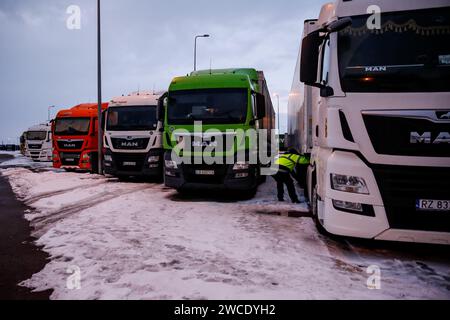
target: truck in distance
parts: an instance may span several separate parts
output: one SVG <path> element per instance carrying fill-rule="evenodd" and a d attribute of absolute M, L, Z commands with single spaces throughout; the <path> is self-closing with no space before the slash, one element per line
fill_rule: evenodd
<path fill-rule="evenodd" d="M 158 113 L 164 114 L 164 120 L 165 178 L 166 186 L 181 190 L 197 188 L 220 188 L 239 191 L 250 195 L 255 192 L 259 183 L 263 178 L 261 174 L 261 163 L 251 163 L 237 159 L 237 152 L 250 153 L 253 146 L 247 144 L 239 145 L 235 140 L 239 130 L 245 132 L 250 130 L 265 129 L 269 131 L 268 144 L 270 144 L 270 134 L 274 126 L 274 110 L 263 72 L 249 69 L 228 69 L 197 71 L 187 76 L 174 78 L 169 87 L 167 102 L 165 110 Z M 180 163 L 173 158 L 176 146 L 184 145 L 183 154 L 176 154 L 193 161 Z M 209 154 L 227 159 L 228 161 L 208 163 L 203 159 Z M 221 145 L 219 149 L 213 150 L 219 142 L 231 141 L 231 145 Z"/>
<path fill-rule="evenodd" d="M 105 173 L 120 177 L 139 176 L 162 178 L 163 172 L 163 150 L 162 143 L 163 123 L 157 119 L 157 108 L 158 102 L 163 93 L 145 92 L 134 92 L 127 96 L 123 96 L 112 99 L 107 110 L 105 115 L 104 154 L 104 167 Z"/>
<path fill-rule="evenodd" d="M 67 170 L 74 170 L 78 169 L 93 172 L 98 172 L 98 130 L 99 126 L 98 121 L 98 108 L 96 103 L 87 103 L 78 105 L 68 110 L 62 110 L 58 112 L 52 126 L 53 138 L 53 166 L 56 168 L 63 168 Z M 108 104 L 103 102 L 102 107 L 103 111 L 107 109 Z"/>
<path fill-rule="evenodd" d="M 52 140 L 51 127 L 50 123 L 44 123 L 30 127 L 26 133 L 24 133 L 24 149 L 25 155 L 34 161 L 48 162 L 52 162 Z"/>
<path fill-rule="evenodd" d="M 338 1 L 323 6 L 318 19 L 307 20 L 304 24 L 304 33 L 289 101 L 289 144 L 311 155 L 307 185 L 313 216 L 320 231 L 337 235 L 382 240 L 450 244 L 450 24 L 450 6 L 447 0 L 377 1 Z M 366 13 L 375 6 L 383 11 L 378 12 L 379 25 L 373 22 L 374 15 Z"/>

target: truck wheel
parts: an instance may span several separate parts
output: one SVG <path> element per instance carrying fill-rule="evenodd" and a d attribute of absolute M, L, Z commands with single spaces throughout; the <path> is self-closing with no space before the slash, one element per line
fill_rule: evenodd
<path fill-rule="evenodd" d="M 311 207 L 312 217 L 317 229 L 320 234 L 325 235 L 329 235 L 329 234 L 322 225 L 319 220 L 318 215 L 318 203 L 319 199 L 317 183 L 313 188 L 312 192 Z"/>

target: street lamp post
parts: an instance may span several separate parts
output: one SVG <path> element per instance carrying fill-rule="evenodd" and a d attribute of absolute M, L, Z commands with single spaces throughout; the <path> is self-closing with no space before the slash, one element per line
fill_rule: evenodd
<path fill-rule="evenodd" d="M 56 106 L 52 105 L 48 107 L 48 121 L 50 121 L 50 109 L 55 108 L 55 107 Z"/>
<path fill-rule="evenodd" d="M 101 127 L 102 107 L 102 101 L 101 78 L 101 29 L 100 10 L 101 8 L 100 4 L 100 0 L 97 0 L 97 61 L 98 67 L 97 65 L 98 95 L 98 121 L 98 155 L 97 159 L 98 161 L 98 174 L 102 174 L 103 170 L 102 169 L 102 149 L 103 135 L 103 131 Z"/>
<path fill-rule="evenodd" d="M 199 35 L 195 36 L 194 49 L 194 71 L 196 71 L 197 63 L 197 39 L 200 38 L 209 38 L 210 36 L 209 34 L 205 34 L 203 35 Z"/>

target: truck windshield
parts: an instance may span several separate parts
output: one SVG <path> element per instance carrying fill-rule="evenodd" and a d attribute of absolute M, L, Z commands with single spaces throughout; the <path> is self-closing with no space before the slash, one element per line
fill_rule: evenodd
<path fill-rule="evenodd" d="M 171 124 L 192 124 L 196 121 L 201 121 L 205 124 L 230 124 L 245 123 L 247 115 L 248 95 L 247 89 L 202 89 L 200 90 L 174 91 L 170 93 L 168 109 L 168 122 Z"/>
<path fill-rule="evenodd" d="M 352 17 L 353 25 L 338 33 L 338 45 L 339 67 L 342 89 L 346 92 L 446 92 L 450 91 L 450 6 L 446 8 L 406 11 L 381 14 L 381 29 L 369 30 L 367 26 L 368 15 Z"/>
<path fill-rule="evenodd" d="M 45 131 L 28 131 L 27 136 L 27 140 L 45 140 L 47 136 L 47 132 Z"/>
<path fill-rule="evenodd" d="M 107 130 L 114 131 L 131 131 L 154 130 L 157 128 L 156 110 L 156 106 L 128 106 L 126 107 L 112 107 L 108 110 L 107 125 Z"/>
<path fill-rule="evenodd" d="M 89 133 L 90 122 L 90 118 L 60 118 L 56 120 L 55 127 L 55 135 L 85 135 Z"/>

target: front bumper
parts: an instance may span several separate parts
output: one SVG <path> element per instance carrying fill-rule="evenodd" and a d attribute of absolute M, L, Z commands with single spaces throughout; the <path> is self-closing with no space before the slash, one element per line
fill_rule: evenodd
<path fill-rule="evenodd" d="M 319 215 L 325 229 L 332 234 L 362 238 L 385 240 L 450 244 L 450 211 L 442 212 L 420 211 L 416 209 L 416 199 L 432 199 L 447 200 L 450 187 L 450 168 L 409 167 L 403 166 L 368 166 L 356 154 L 338 151 L 332 154 L 327 160 L 323 183 L 326 189 L 322 190 L 324 196 L 319 206 L 320 210 Z M 330 178 L 331 173 L 341 174 L 362 177 L 365 181 L 369 190 L 369 195 L 356 194 L 337 191 L 332 189 Z M 337 200 L 363 204 L 371 208 L 372 216 L 346 212 L 333 206 L 333 200 Z"/>
<path fill-rule="evenodd" d="M 107 161 L 103 159 L 103 166 L 106 174 L 117 176 L 139 176 L 158 177 L 162 177 L 163 171 L 163 150 L 152 150 L 148 153 L 115 153 L 108 149 L 105 154 L 112 157 L 112 161 Z M 159 156 L 159 161 L 150 163 L 149 161 L 149 157 L 154 157 Z"/>
<path fill-rule="evenodd" d="M 176 189 L 208 189 L 212 188 L 217 189 L 222 189 L 238 191 L 249 191 L 254 189 L 258 186 L 257 175 L 257 166 L 251 166 L 246 170 L 233 170 L 233 165 L 221 164 L 208 165 L 206 164 L 182 164 L 175 168 L 164 168 L 164 172 L 165 186 Z M 214 171 L 214 175 L 206 175 L 198 174 L 199 171 Z M 166 151 L 165 160 L 171 160 L 171 153 Z"/>
<path fill-rule="evenodd" d="M 52 160 L 52 151 L 50 150 L 38 150 L 30 149 L 32 150 L 27 150 L 25 155 L 34 161 L 47 162 L 51 162 Z"/>

